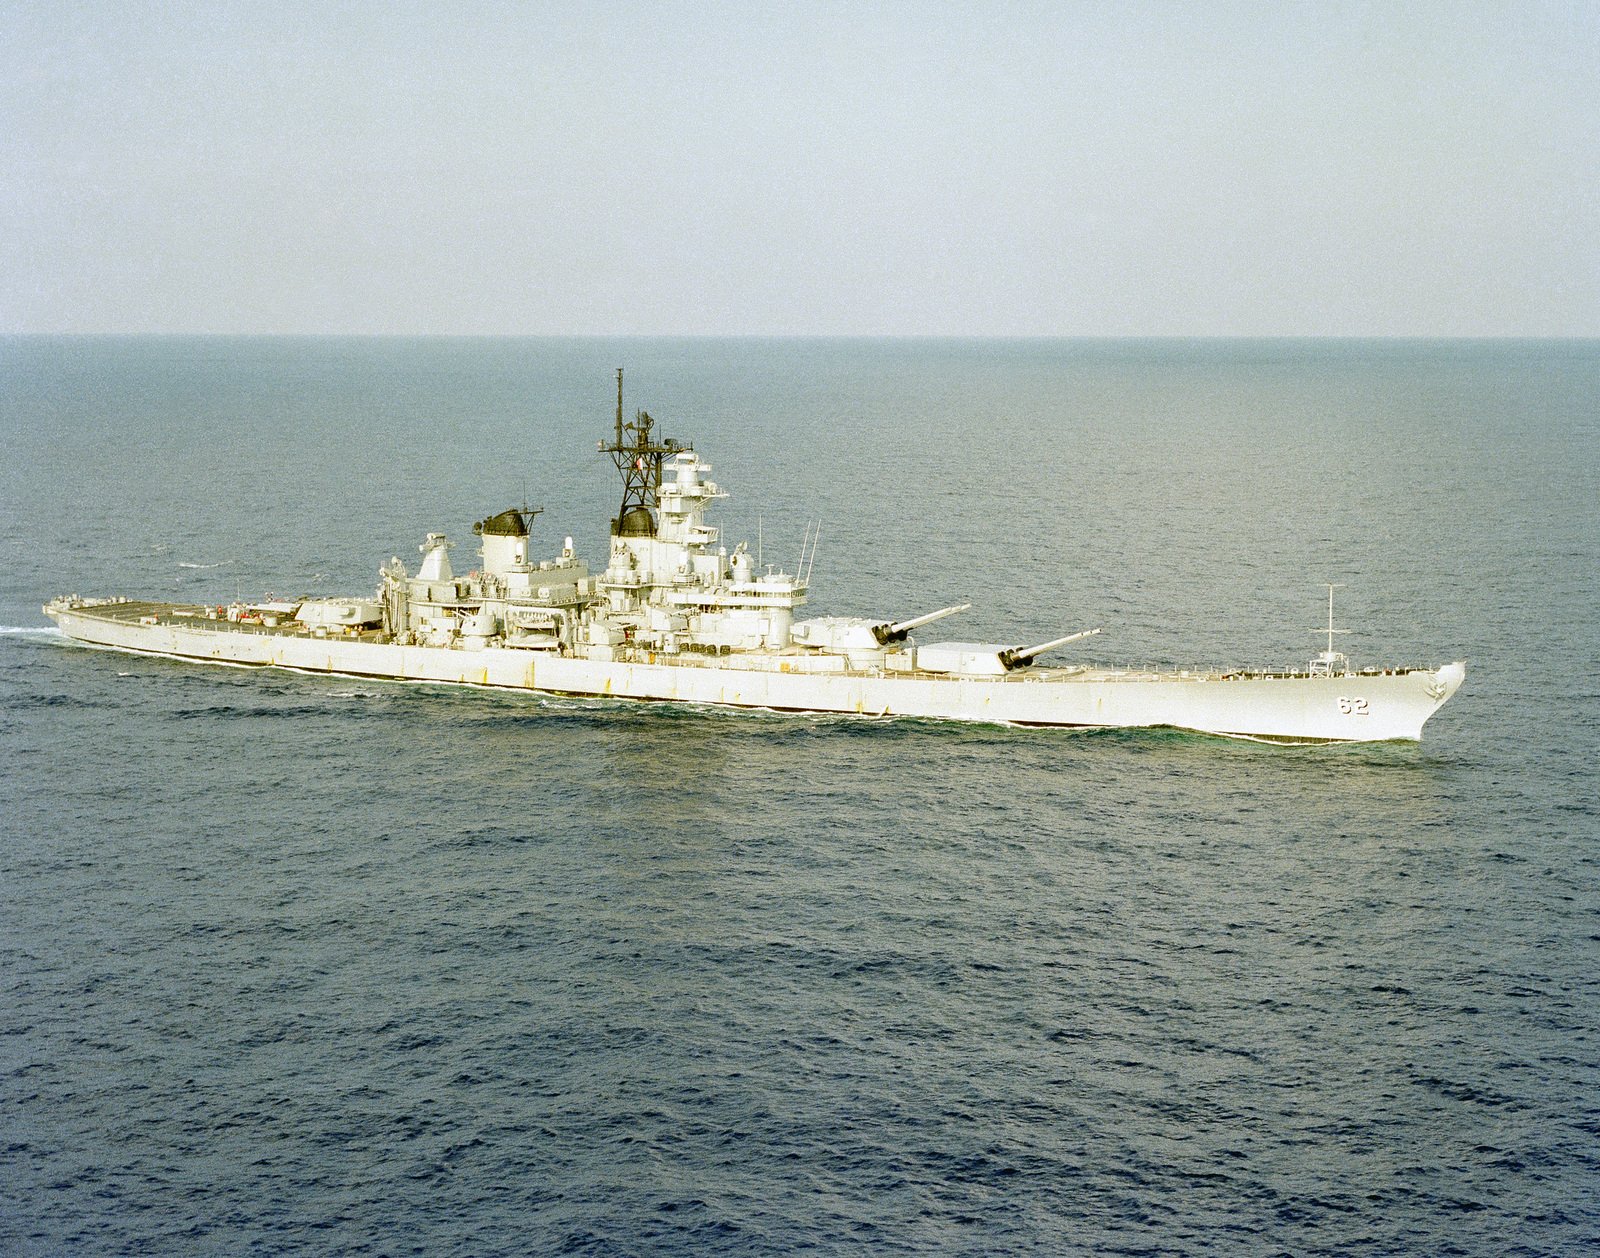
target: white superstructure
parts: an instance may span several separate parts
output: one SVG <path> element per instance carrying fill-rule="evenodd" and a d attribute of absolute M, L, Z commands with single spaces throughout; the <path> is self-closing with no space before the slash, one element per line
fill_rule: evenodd
<path fill-rule="evenodd" d="M 429 534 L 414 575 L 397 557 L 382 567 L 376 595 L 215 607 L 62 597 L 44 608 L 66 634 L 97 645 L 196 660 L 561 693 L 799 711 L 921 717 L 1075 727 L 1169 726 L 1218 734 L 1289 741 L 1418 739 L 1424 723 L 1465 680 L 1463 663 L 1427 669 L 1353 669 L 1333 649 L 1331 588 L 1327 648 L 1298 672 L 1161 672 L 1038 663 L 1042 656 L 1101 630 L 1095 628 L 1034 646 L 952 641 L 917 645 L 911 632 L 966 609 L 965 603 L 904 620 L 843 617 L 796 618 L 810 587 L 805 547 L 796 573 L 759 568 L 744 542 L 729 550 L 706 517 L 708 505 L 725 496 L 694 449 L 653 438 L 648 413 L 623 423 L 619 372 L 615 440 L 600 445 L 621 471 L 625 487 L 604 570 L 595 576 L 574 554 L 571 537 L 553 559 L 535 559 L 529 540 L 536 509 L 512 508 L 477 523 L 482 566 L 464 576 L 455 573 L 446 536 Z"/>

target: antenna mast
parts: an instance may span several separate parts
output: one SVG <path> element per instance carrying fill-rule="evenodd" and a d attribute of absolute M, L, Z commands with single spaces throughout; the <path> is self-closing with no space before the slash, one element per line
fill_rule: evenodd
<path fill-rule="evenodd" d="M 1324 583 L 1328 591 L 1328 621 L 1327 626 L 1311 632 L 1327 635 L 1327 648 L 1310 662 L 1310 672 L 1314 674 L 1331 675 L 1336 664 L 1341 665 L 1348 669 L 1348 660 L 1342 653 L 1334 652 L 1333 643 L 1334 635 L 1350 633 L 1349 629 L 1335 628 L 1334 619 L 1334 591 L 1338 588 L 1344 588 L 1342 583 Z"/>
<path fill-rule="evenodd" d="M 612 443 L 599 442 L 599 451 L 610 454 L 623 479 L 623 497 L 618 513 L 612 524 L 612 536 L 654 536 L 657 530 L 652 508 L 657 504 L 664 458 L 690 448 L 671 438 L 651 439 L 651 431 L 654 421 L 647 412 L 639 410 L 633 423 L 625 423 L 623 416 L 623 368 L 617 368 L 617 402 L 614 439 Z"/>

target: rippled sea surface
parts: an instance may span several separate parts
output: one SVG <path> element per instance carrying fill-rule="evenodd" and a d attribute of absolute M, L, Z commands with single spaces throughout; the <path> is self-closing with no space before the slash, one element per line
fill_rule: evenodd
<path fill-rule="evenodd" d="M 1600 1248 L 1600 629 L 1600 345 L 1589 343 L 162 340 L 0 339 L 0 748 L 0 1251 L 9 1254 L 1574 1254 Z M 1101 624 L 1096 659 L 1281 664 L 1309 657 L 1331 581 L 1356 664 L 1468 662 L 1468 683 L 1415 744 L 1283 749 L 1166 732 L 1067 733 L 918 722 L 744 715 L 183 665 L 72 646 L 51 632 L 38 604 L 65 591 L 202 600 L 371 589 L 379 563 L 443 529 L 473 567 L 472 521 L 525 499 L 544 507 L 537 538 L 602 563 L 615 474 L 593 450 L 613 418 L 615 366 L 627 366 L 628 397 L 714 464 L 728 540 L 759 537 L 766 561 L 793 566 L 807 521 L 821 520 L 812 609 L 900 616 L 971 600 L 952 637 L 1030 642 Z"/>

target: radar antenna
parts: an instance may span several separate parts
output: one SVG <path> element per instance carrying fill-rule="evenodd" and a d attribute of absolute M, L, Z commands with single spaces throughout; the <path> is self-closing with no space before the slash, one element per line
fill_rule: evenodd
<path fill-rule="evenodd" d="M 617 399 L 614 440 L 610 443 L 600 442 L 598 447 L 601 452 L 610 454 L 623 479 L 623 495 L 617 516 L 612 522 L 612 536 L 655 536 L 656 526 L 653 510 L 657 503 L 662 477 L 662 464 L 667 456 L 692 448 L 670 438 L 652 440 L 651 431 L 654 421 L 647 412 L 639 410 L 633 422 L 625 422 L 623 415 L 623 368 L 617 368 Z"/>
<path fill-rule="evenodd" d="M 1333 650 L 1334 635 L 1350 633 L 1349 629 L 1335 628 L 1334 617 L 1334 591 L 1338 588 L 1344 588 L 1342 583 L 1324 583 L 1328 591 L 1328 622 L 1325 628 L 1320 628 L 1311 632 L 1319 635 L 1327 634 L 1327 648 L 1311 660 L 1309 670 L 1312 675 L 1333 675 L 1336 665 L 1347 672 L 1348 660 L 1346 656 Z"/>

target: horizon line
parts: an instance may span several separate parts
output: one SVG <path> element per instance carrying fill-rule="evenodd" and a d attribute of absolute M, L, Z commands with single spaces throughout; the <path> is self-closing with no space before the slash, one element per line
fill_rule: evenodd
<path fill-rule="evenodd" d="M 855 342 L 910 341 L 1023 342 L 1243 341 L 1476 342 L 1584 342 L 1600 340 L 1600 330 L 1588 333 L 1045 333 L 871 333 L 579 332 L 566 333 L 494 332 L 208 331 L 120 331 L 14 330 L 0 329 L 0 339 L 205 339 L 448 340 L 471 341 L 511 340 L 582 341 L 608 340 L 661 341 L 828 341 Z"/>

